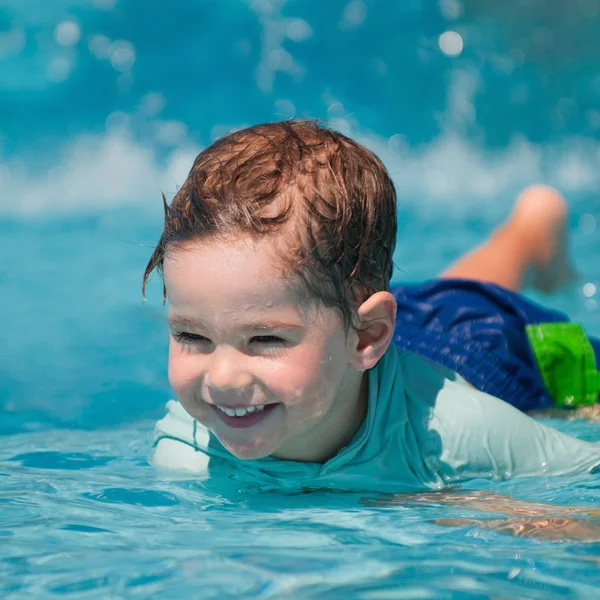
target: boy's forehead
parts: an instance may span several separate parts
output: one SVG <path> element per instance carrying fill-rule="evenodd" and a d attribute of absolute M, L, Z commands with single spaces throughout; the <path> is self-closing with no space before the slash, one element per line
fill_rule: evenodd
<path fill-rule="evenodd" d="M 165 256 L 164 265 L 165 284 L 171 307 L 199 302 L 218 302 L 223 308 L 227 306 L 253 310 L 272 307 L 276 304 L 297 304 L 300 299 L 300 282 L 285 275 L 273 241 L 268 239 L 255 240 L 247 238 L 192 241 L 180 247 L 170 249 Z"/>

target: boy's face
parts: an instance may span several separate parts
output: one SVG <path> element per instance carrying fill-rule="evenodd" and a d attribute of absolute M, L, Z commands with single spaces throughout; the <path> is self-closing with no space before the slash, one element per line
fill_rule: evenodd
<path fill-rule="evenodd" d="M 164 276 L 169 299 L 169 319 L 171 335 L 169 358 L 169 380 L 177 396 L 190 415 L 210 429 L 230 452 L 240 458 L 258 458 L 270 455 L 293 460 L 323 461 L 348 441 L 358 428 L 366 410 L 366 396 L 360 394 L 361 374 L 350 365 L 350 358 L 356 335 L 351 328 L 348 333 L 337 313 L 314 302 L 302 301 L 297 287 L 282 275 L 277 259 L 274 238 L 268 236 L 258 241 L 249 238 L 195 241 L 168 251 L 164 261 Z"/>

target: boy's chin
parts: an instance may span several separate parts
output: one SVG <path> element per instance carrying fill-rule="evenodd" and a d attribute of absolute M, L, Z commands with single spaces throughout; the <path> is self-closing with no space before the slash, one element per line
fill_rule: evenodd
<path fill-rule="evenodd" d="M 250 440 L 243 442 L 220 438 L 218 439 L 225 449 L 229 451 L 232 455 L 241 460 L 254 460 L 264 458 L 273 454 L 278 449 L 273 444 L 260 439 Z"/>

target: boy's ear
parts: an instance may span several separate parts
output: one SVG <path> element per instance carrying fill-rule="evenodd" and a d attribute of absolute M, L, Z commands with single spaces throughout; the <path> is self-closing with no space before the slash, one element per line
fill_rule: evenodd
<path fill-rule="evenodd" d="M 356 325 L 356 346 L 352 349 L 354 354 L 352 362 L 354 367 L 362 371 L 374 367 L 386 351 L 392 340 L 395 326 L 397 305 L 395 298 L 390 292 L 376 292 L 358 307 L 357 313 L 358 321 Z"/>

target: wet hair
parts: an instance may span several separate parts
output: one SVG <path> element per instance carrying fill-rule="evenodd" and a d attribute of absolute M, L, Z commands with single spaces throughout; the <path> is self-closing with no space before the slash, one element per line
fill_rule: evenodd
<path fill-rule="evenodd" d="M 314 121 L 291 120 L 258 125 L 232 133 L 218 140 L 198 155 L 186 180 L 169 207 L 163 193 L 165 216 L 163 232 L 144 273 L 142 290 L 144 294 L 149 275 L 157 268 L 161 276 L 165 254 L 188 242 L 218 237 L 249 235 L 253 237 L 282 233 L 281 260 L 285 273 L 299 277 L 308 296 L 338 310 L 346 326 L 351 325 L 354 306 L 377 291 L 389 290 L 396 233 L 396 195 L 394 186 L 382 162 L 371 152 L 353 140 Z M 164 300 L 168 292 L 164 286 Z"/>

